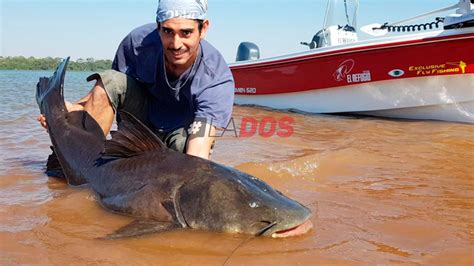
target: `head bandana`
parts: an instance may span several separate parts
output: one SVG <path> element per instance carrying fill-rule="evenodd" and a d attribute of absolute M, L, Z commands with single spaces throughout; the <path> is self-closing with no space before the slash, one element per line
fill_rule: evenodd
<path fill-rule="evenodd" d="M 205 20 L 206 18 L 208 6 L 208 0 L 160 0 L 158 7 L 156 21 L 159 22 L 163 22 L 169 19 L 178 17 L 181 18 L 192 19 Z"/>

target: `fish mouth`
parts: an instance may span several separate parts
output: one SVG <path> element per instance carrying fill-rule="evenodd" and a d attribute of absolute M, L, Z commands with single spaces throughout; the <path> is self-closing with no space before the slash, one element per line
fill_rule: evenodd
<path fill-rule="evenodd" d="M 264 222 L 269 224 L 260 230 L 256 235 L 259 236 L 270 236 L 273 238 L 282 238 L 298 236 L 308 233 L 313 227 L 313 224 L 308 217 L 305 221 L 294 226 L 281 226 L 276 222 L 271 223 L 269 222 Z"/>
<path fill-rule="evenodd" d="M 293 227 L 286 229 L 273 232 L 271 235 L 272 238 L 282 238 L 293 237 L 303 235 L 309 232 L 313 227 L 313 223 L 309 219 L 304 222 L 303 223 Z"/>

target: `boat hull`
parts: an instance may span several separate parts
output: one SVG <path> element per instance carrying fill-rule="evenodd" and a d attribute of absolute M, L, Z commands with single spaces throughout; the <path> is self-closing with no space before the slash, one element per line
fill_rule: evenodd
<path fill-rule="evenodd" d="M 459 76 L 455 75 L 406 79 L 395 81 L 384 81 L 361 84 L 356 87 L 348 86 L 299 92 L 262 95 L 239 95 L 236 99 L 237 104 L 259 105 L 279 109 L 295 109 L 306 112 L 317 113 L 345 113 L 349 112 L 388 117 L 416 119 L 428 119 L 474 123 L 474 74 Z M 434 111 L 429 114 L 429 110 Z"/>
<path fill-rule="evenodd" d="M 432 36 L 420 35 L 405 39 L 393 39 L 383 42 L 359 43 L 291 56 L 231 65 L 236 83 L 236 103 L 258 105 L 281 109 L 294 109 L 315 113 L 332 113 L 351 112 L 402 118 L 443 120 L 474 123 L 474 54 L 471 49 L 474 45 L 474 32 L 468 30 L 458 35 L 459 31 L 445 31 Z"/>

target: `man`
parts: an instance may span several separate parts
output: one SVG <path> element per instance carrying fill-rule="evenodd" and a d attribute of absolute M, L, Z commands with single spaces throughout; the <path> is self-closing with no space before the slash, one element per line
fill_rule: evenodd
<path fill-rule="evenodd" d="M 178 151 L 208 159 L 213 145 L 216 128 L 224 128 L 230 119 L 233 105 L 234 83 L 231 72 L 220 53 L 204 39 L 210 23 L 206 18 L 207 8 L 207 0 L 160 0 L 157 12 L 156 23 L 144 25 L 134 30 L 126 36 L 119 46 L 111 70 L 89 76 L 88 81 L 97 80 L 89 94 L 74 104 L 66 103 L 68 111 L 85 110 L 93 116 L 107 136 L 117 110 L 123 109 L 131 113 L 148 125 L 164 142 L 167 146 Z M 40 115 L 38 119 L 45 128 L 47 125 L 44 117 Z"/>

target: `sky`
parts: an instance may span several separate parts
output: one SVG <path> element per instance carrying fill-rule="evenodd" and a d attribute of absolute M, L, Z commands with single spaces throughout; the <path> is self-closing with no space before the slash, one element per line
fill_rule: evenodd
<path fill-rule="evenodd" d="M 80 58 L 113 59 L 116 48 L 125 35 L 138 26 L 155 21 L 155 14 L 158 0 L 0 0 L 0 56 L 66 57 L 70 56 L 74 59 Z M 301 40 L 309 42 L 314 34 L 322 28 L 327 0 L 209 0 L 209 9 L 208 16 L 211 25 L 206 39 L 222 53 L 227 62 L 234 62 L 238 45 L 243 41 L 255 42 L 259 47 L 263 58 L 308 50 L 306 46 L 300 45 Z M 359 0 L 358 26 L 373 23 L 393 22 L 455 4 L 457 0 Z M 433 16 L 445 16 L 452 11 Z M 363 33 L 361 39 L 368 38 Z"/>

